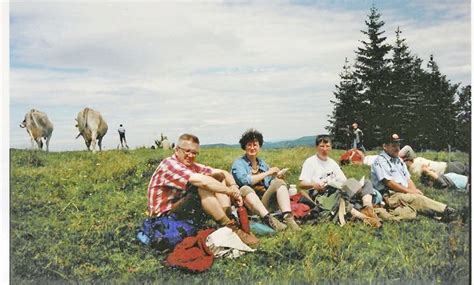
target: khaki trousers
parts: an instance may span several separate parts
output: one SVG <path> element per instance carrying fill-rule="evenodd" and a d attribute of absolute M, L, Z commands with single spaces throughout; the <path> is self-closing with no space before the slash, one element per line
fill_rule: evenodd
<path fill-rule="evenodd" d="M 446 204 L 441 203 L 422 195 L 416 194 L 399 193 L 395 193 L 390 196 L 386 201 L 389 207 L 393 209 L 399 206 L 402 206 L 407 204 L 414 208 L 417 212 L 430 215 L 433 211 L 437 213 L 443 213 L 446 207 Z"/>

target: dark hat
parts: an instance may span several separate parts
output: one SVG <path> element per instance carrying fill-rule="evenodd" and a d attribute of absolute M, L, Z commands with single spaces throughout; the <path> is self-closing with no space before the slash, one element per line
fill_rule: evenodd
<path fill-rule="evenodd" d="M 402 142 L 402 140 L 399 136 L 399 135 L 395 133 L 390 135 L 385 138 L 384 143 L 388 144 L 389 143 L 400 143 L 401 140 Z"/>

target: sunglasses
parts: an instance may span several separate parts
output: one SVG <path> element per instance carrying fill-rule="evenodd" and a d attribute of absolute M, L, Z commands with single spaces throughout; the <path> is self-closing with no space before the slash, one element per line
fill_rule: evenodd
<path fill-rule="evenodd" d="M 198 156 L 199 154 L 199 152 L 197 151 L 187 149 L 181 148 L 183 147 L 178 147 L 178 149 L 182 150 L 185 154 L 189 156 L 191 155 Z"/>

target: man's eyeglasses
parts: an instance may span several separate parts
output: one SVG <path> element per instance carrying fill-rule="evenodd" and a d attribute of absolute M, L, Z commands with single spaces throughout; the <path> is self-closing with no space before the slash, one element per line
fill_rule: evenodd
<path fill-rule="evenodd" d="M 198 156 L 199 154 L 199 152 L 197 151 L 187 149 L 181 148 L 183 147 L 178 147 L 178 149 L 182 150 L 185 154 L 189 156 L 190 155 Z"/>

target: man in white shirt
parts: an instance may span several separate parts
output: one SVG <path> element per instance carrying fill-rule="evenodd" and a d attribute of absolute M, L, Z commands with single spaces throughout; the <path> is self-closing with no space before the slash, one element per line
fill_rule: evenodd
<path fill-rule="evenodd" d="M 319 195 L 328 194 L 331 185 L 342 185 L 347 179 L 338 164 L 332 159 L 328 157 L 332 149 L 332 143 L 331 138 L 327 135 L 319 135 L 316 139 L 316 154 L 306 159 L 303 165 L 299 180 L 299 187 L 305 190 L 309 190 L 309 193 L 312 198 Z M 359 211 L 355 209 L 352 205 L 347 209 L 354 217 L 362 219 L 365 222 L 370 225 L 377 228 L 381 227 L 380 221 L 374 211 L 372 205 L 372 194 L 375 194 L 372 188 L 370 181 L 366 181 L 366 182 L 361 190 L 363 208 Z"/>
<path fill-rule="evenodd" d="M 125 136 L 125 129 L 121 123 L 118 129 L 118 131 L 120 139 L 120 143 L 122 150 L 124 147 L 124 142 L 127 149 L 129 148 L 127 144 L 127 142 Z"/>

